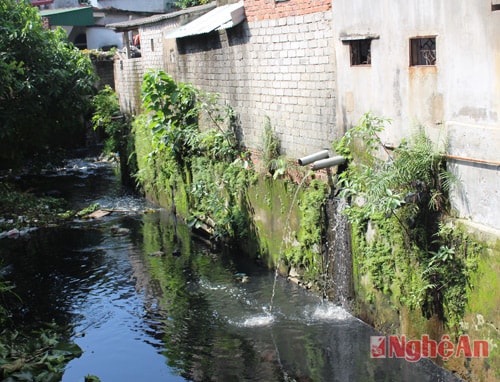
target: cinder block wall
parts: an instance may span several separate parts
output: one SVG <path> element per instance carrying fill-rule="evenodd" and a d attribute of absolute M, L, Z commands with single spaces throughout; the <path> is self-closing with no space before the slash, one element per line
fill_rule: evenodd
<path fill-rule="evenodd" d="M 97 86 L 100 89 L 104 88 L 105 85 L 108 85 L 113 88 L 115 87 L 114 76 L 114 69 L 112 60 L 94 60 L 93 62 L 94 70 L 98 77 L 98 81 Z"/>
<path fill-rule="evenodd" d="M 142 64 L 145 70 L 154 69 L 154 70 L 163 69 L 163 60 L 164 62 L 163 53 L 164 52 L 163 45 L 163 36 L 164 32 L 174 29 L 180 25 L 178 18 L 174 18 L 161 22 L 161 23 L 146 25 L 140 28 L 139 31 L 141 38 L 141 42 Z"/>
<path fill-rule="evenodd" d="M 312 8 L 306 1 L 295 0 L 279 3 L 250 0 L 245 2 L 246 21 L 230 29 L 203 35 L 165 41 L 163 58 L 166 70 L 178 81 L 189 82 L 206 91 L 220 93 L 222 101 L 234 109 L 239 119 L 240 133 L 244 144 L 251 149 L 261 149 L 262 136 L 267 117 L 280 139 L 283 153 L 292 158 L 330 147 L 335 135 L 335 68 L 332 31 L 332 14 L 330 2 L 318 0 Z"/>
<path fill-rule="evenodd" d="M 178 81 L 189 82 L 206 91 L 220 94 L 221 102 L 232 107 L 238 116 L 239 132 L 243 142 L 249 149 L 260 150 L 263 131 L 268 118 L 281 142 L 282 152 L 292 159 L 325 148 L 330 148 L 332 140 L 336 138 L 335 129 L 335 66 L 333 46 L 331 1 L 320 0 L 312 4 L 303 0 L 290 0 L 286 2 L 247 0 L 245 4 L 246 21 L 232 28 L 207 34 L 166 41 L 163 36 L 178 24 L 178 20 L 142 26 L 140 30 L 142 59 L 120 59 L 115 62 L 116 89 L 119 95 L 122 111 L 135 114 L 140 110 L 140 85 L 144 72 L 149 69 L 164 69 Z"/>
<path fill-rule="evenodd" d="M 114 70 L 115 82 L 115 89 L 119 97 L 120 108 L 123 113 L 135 115 L 140 113 L 141 97 L 140 93 L 144 69 L 140 58 L 129 59 L 123 58 L 115 60 Z"/>

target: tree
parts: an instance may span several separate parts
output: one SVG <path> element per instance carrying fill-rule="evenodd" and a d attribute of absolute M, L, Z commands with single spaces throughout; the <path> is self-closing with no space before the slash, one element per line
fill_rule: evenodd
<path fill-rule="evenodd" d="M 199 5 L 207 4 L 211 1 L 209 0 L 179 0 L 175 2 L 175 6 L 181 9 L 183 9 Z"/>
<path fill-rule="evenodd" d="M 83 114 L 87 112 L 95 80 L 93 68 L 89 58 L 67 42 L 66 32 L 62 29 L 52 30 L 45 29 L 37 10 L 26 1 L 4 0 L 0 4 L 0 168 L 9 168 L 21 165 L 26 158 L 32 158 L 76 143 L 83 134 Z"/>

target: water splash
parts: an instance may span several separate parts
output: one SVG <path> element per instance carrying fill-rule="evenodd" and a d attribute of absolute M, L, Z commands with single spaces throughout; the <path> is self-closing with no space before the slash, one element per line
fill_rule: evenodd
<path fill-rule="evenodd" d="M 324 303 L 317 306 L 311 314 L 310 319 L 314 321 L 345 321 L 351 319 L 352 317 L 346 310 L 339 306 L 331 303 Z"/>
<path fill-rule="evenodd" d="M 272 324 L 275 320 L 275 316 L 273 315 L 269 312 L 261 314 L 246 318 L 239 326 L 244 327 L 259 327 L 268 326 Z"/>
<path fill-rule="evenodd" d="M 309 171 L 302 179 L 298 185 L 297 189 L 296 189 L 291 202 L 286 218 L 285 222 L 284 231 L 285 235 L 281 243 L 279 250 L 278 256 L 278 260 L 276 265 L 274 279 L 271 297 L 269 308 L 269 312 L 272 312 L 276 290 L 277 279 L 278 279 L 282 256 L 283 248 L 284 244 L 290 241 L 290 219 L 292 210 L 297 198 L 299 192 L 306 179 L 309 177 L 310 173 Z"/>

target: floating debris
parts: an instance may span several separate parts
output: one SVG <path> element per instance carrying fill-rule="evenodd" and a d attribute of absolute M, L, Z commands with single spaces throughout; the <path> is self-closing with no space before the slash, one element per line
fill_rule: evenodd
<path fill-rule="evenodd" d="M 111 214 L 112 211 L 108 210 L 99 209 L 93 212 L 88 215 L 87 215 L 82 218 L 89 219 L 98 219 L 108 215 Z"/>
<path fill-rule="evenodd" d="M 234 279 L 243 283 L 248 283 L 250 280 L 249 276 L 244 273 L 237 273 L 233 275 Z"/>
<path fill-rule="evenodd" d="M 130 230 L 126 228 L 123 228 L 115 225 L 111 227 L 111 233 L 115 236 L 125 236 L 129 234 L 130 232 Z"/>

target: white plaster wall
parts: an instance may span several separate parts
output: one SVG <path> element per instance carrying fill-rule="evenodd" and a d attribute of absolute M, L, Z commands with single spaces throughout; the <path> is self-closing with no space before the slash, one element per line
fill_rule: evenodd
<path fill-rule="evenodd" d="M 132 11 L 153 12 L 157 12 L 159 13 L 171 10 L 174 1 L 168 0 L 150 0 L 146 1 L 128 0 L 97 0 L 98 7 L 102 8 L 109 7 L 113 7 L 119 9 Z"/>
<path fill-rule="evenodd" d="M 337 125 L 340 132 L 356 124 L 366 111 L 391 118 L 393 122 L 383 135 L 385 142 L 396 145 L 421 125 L 435 141 L 449 142 L 447 149 L 450 154 L 467 158 L 489 160 L 493 165 L 481 165 L 468 161 L 451 161 L 453 169 L 462 180 L 462 192 L 455 191 L 452 195 L 454 205 L 461 215 L 479 223 L 500 229 L 500 201 L 498 197 L 499 167 L 493 164 L 500 160 L 500 48 L 500 11 L 491 11 L 491 0 L 414 0 L 398 1 L 338 0 L 333 3 L 333 22 L 337 71 Z M 375 34 L 381 37 L 372 41 L 372 63 L 370 67 L 350 67 L 349 44 L 343 44 L 339 37 L 348 34 Z M 437 65 L 430 67 L 409 67 L 409 41 L 411 37 L 436 35 Z M 463 144 L 473 139 L 477 142 L 473 145 Z"/>
<path fill-rule="evenodd" d="M 122 33 L 117 33 L 109 29 L 92 27 L 88 27 L 86 31 L 87 35 L 87 45 L 88 49 L 99 49 L 104 46 L 115 45 L 119 49 L 123 48 Z"/>
<path fill-rule="evenodd" d="M 78 0 L 54 0 L 52 8 L 65 8 L 78 7 L 79 5 L 79 4 Z"/>

